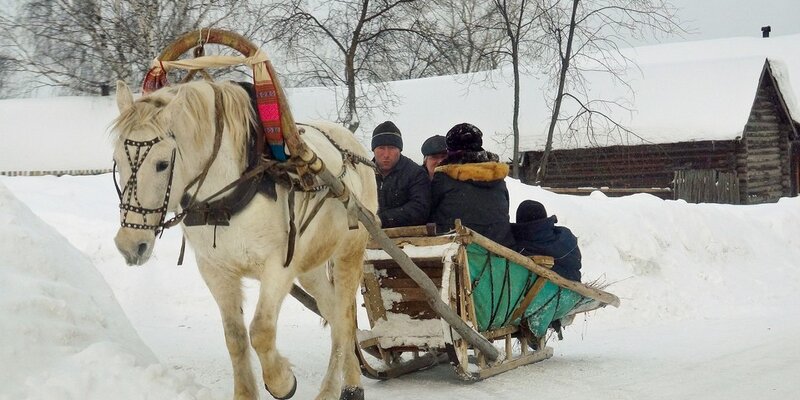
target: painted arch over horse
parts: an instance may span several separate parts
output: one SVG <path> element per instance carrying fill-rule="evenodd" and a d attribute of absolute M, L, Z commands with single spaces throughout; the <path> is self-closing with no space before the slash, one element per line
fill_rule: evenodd
<path fill-rule="evenodd" d="M 355 295 L 360 283 L 365 249 L 369 236 L 362 224 L 350 229 L 347 206 L 325 189 L 299 192 L 296 186 L 279 180 L 273 191 L 259 192 L 238 212 L 219 224 L 188 226 L 185 220 L 181 223 L 184 236 L 194 250 L 199 270 L 219 307 L 224 326 L 225 340 L 233 366 L 235 399 L 257 399 L 258 391 L 249 359 L 248 339 L 258 356 L 267 391 L 275 398 L 289 398 L 294 394 L 297 384 L 288 360 L 276 350 L 276 323 L 281 304 L 296 279 L 316 300 L 323 316 L 331 325 L 331 351 L 328 368 L 316 399 L 363 399 L 359 365 L 353 350 L 355 327 Z M 249 94 L 238 84 L 226 82 L 195 81 L 165 87 L 136 100 L 125 83 L 117 83 L 117 101 L 120 114 L 113 127 L 115 138 L 114 160 L 119 167 L 121 226 L 114 241 L 129 265 L 141 265 L 150 258 L 158 232 L 180 220 L 188 204 L 232 191 L 228 186 L 239 179 L 248 167 L 248 148 L 252 126 L 257 123 Z M 339 176 L 352 197 L 374 214 L 377 209 L 377 194 L 373 168 L 357 159 L 368 159 L 368 153 L 345 128 L 331 123 L 320 123 L 303 128 L 302 139 L 333 174 Z M 247 330 L 241 309 L 243 298 L 241 281 L 244 277 L 260 280 L 259 296 L 254 316 Z M 177 217 L 165 222 L 166 213 L 175 212 Z M 331 269 L 322 267 L 330 260 Z"/>

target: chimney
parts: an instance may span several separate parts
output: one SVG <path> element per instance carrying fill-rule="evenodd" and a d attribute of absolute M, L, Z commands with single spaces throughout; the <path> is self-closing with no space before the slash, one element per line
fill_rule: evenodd
<path fill-rule="evenodd" d="M 770 34 L 771 30 L 771 26 L 763 26 L 765 27 L 761 27 L 762 34 L 762 38 L 768 38 Z"/>

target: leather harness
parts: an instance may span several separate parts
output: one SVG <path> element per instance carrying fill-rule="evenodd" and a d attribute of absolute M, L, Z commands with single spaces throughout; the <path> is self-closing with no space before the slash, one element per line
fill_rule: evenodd
<path fill-rule="evenodd" d="M 215 88 L 215 106 L 218 111 L 216 115 L 214 144 L 211 155 L 200 174 L 190 181 L 186 186 L 180 203 L 182 211 L 164 222 L 169 193 L 165 197 L 165 206 L 155 210 L 163 212 L 158 226 L 152 225 L 132 226 L 123 222 L 123 226 L 139 229 L 154 229 L 157 235 L 164 230 L 182 222 L 186 226 L 228 226 L 232 217 L 243 210 L 253 199 L 258 192 L 274 200 L 277 199 L 276 183 L 288 189 L 289 223 L 289 241 L 287 245 L 287 254 L 284 266 L 288 266 L 292 259 L 297 235 L 302 235 L 327 199 L 333 197 L 329 189 L 306 214 L 311 199 L 328 187 L 318 182 L 309 182 L 299 178 L 298 170 L 305 167 L 300 161 L 294 158 L 281 162 L 269 157 L 264 138 L 259 126 L 252 127 L 248 149 L 248 166 L 240 177 L 205 199 L 199 200 L 197 195 L 208 174 L 210 168 L 219 153 L 224 125 L 222 113 L 218 110 L 223 110 L 223 101 L 221 93 Z M 325 136 L 334 147 L 342 153 L 343 166 L 340 179 L 346 174 L 348 164 L 353 167 L 359 162 L 375 169 L 375 165 L 368 159 L 341 147 L 322 129 L 309 125 L 302 124 L 298 130 L 300 134 L 304 133 L 304 127 L 314 128 Z M 298 230 L 294 210 L 296 192 L 303 192 L 302 217 Z M 120 189 L 120 206 L 122 210 L 137 212 L 137 209 L 123 202 Z M 239 83 L 251 96 L 251 103 L 254 103 L 252 85 L 245 83 Z M 185 247 L 185 237 L 182 243 L 178 264 L 182 264 Z M 196 184 L 195 192 L 189 196 L 189 189 Z M 227 191 L 231 191 L 226 196 L 218 197 Z M 136 190 L 136 183 L 134 179 L 132 190 Z M 257 118 L 256 123 L 261 124 Z"/>

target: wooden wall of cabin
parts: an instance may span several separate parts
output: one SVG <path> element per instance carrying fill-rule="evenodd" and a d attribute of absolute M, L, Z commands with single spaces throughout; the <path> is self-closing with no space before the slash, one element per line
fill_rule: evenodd
<path fill-rule="evenodd" d="M 740 178 L 740 190 L 743 203 L 753 204 L 777 201 L 780 197 L 793 195 L 792 156 L 789 139 L 791 127 L 781 106 L 771 80 L 764 79 L 758 89 L 750 115 L 744 129 L 741 152 L 738 156 L 738 164 L 737 171 Z"/>
<path fill-rule="evenodd" d="M 675 170 L 708 169 L 729 172 L 735 170 L 739 141 L 707 141 L 687 142 L 653 145 L 615 146 L 596 148 L 565 150 L 559 150 L 552 152 L 548 162 L 548 173 L 541 185 L 556 188 L 567 188 L 590 187 L 596 188 L 607 187 L 615 189 L 632 188 L 672 188 Z M 522 169 L 522 182 L 534 183 L 535 174 L 542 152 L 526 152 L 525 164 Z M 671 194 L 661 196 L 671 198 Z"/>

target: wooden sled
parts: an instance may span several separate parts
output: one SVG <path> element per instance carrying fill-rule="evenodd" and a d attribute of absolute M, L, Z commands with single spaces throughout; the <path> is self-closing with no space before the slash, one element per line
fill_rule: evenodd
<path fill-rule="evenodd" d="M 551 271 L 554 259 L 544 256 L 525 257 L 492 241 L 457 223 L 456 233 L 440 236 L 428 236 L 430 230 L 423 227 L 396 228 L 383 230 L 436 285 L 440 299 L 472 328 L 498 348 L 502 356 L 499 361 L 489 362 L 483 352 L 471 345 L 430 307 L 423 289 L 376 243 L 371 244 L 364 266 L 362 292 L 370 328 L 360 327 L 356 349 L 365 376 L 376 379 L 390 379 L 404 374 L 429 368 L 448 361 L 454 366 L 458 376 L 465 380 L 478 380 L 552 357 L 553 349 L 545 345 L 547 331 L 569 323 L 575 314 L 594 310 L 609 305 L 619 306 L 619 299 L 612 294 L 564 278 Z M 524 275 L 528 280 L 519 285 L 511 305 L 486 307 L 486 296 L 479 295 L 485 282 L 495 276 L 507 275 L 512 268 L 517 278 Z M 492 309 L 503 316 L 490 321 L 485 317 Z M 561 307 L 552 303 L 556 297 L 563 300 Z M 489 260 L 487 265 L 480 265 L 483 259 Z"/>

